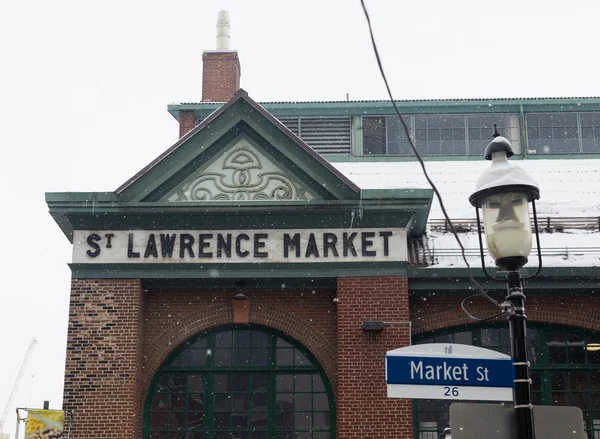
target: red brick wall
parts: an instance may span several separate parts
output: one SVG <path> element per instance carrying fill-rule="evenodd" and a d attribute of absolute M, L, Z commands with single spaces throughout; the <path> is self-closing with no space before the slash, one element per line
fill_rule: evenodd
<path fill-rule="evenodd" d="M 196 120 L 195 116 L 194 111 L 185 110 L 180 112 L 179 117 L 179 137 L 182 137 L 194 128 L 196 124 Z"/>
<path fill-rule="evenodd" d="M 573 326 L 600 332 L 600 296 L 535 296 L 531 295 L 526 297 L 525 308 L 529 321 Z M 460 307 L 460 303 L 463 297 L 453 296 L 430 296 L 415 296 L 410 299 L 411 317 L 413 324 L 413 333 L 417 334 L 459 325 L 477 323 L 467 317 Z M 467 303 L 467 308 L 472 315 L 479 317 L 493 316 L 498 311 L 483 298 L 477 298 Z M 501 302 L 502 297 L 494 297 Z M 503 317 L 497 321 L 506 321 Z"/>
<path fill-rule="evenodd" d="M 380 277 L 378 278 L 338 278 L 338 438 L 353 438 L 357 439 L 372 438 L 413 438 L 412 411 L 412 401 L 405 399 L 391 399 L 387 397 L 384 362 L 386 351 L 409 345 L 409 326 L 405 324 L 389 324 L 380 335 L 364 333 L 361 326 L 364 321 L 405 322 L 409 320 L 408 297 L 408 285 L 406 277 Z"/>
<path fill-rule="evenodd" d="M 240 87 L 241 68 L 237 52 L 231 51 L 229 52 L 203 52 L 203 59 L 202 97 L 202 101 L 209 102 L 226 102 L 230 100 Z"/>
<path fill-rule="evenodd" d="M 71 291 L 63 404 L 63 409 L 75 411 L 71 437 L 81 439 L 108 439 L 133 438 L 138 436 L 142 412 L 138 404 L 140 369 L 142 357 L 141 338 L 143 327 L 143 311 L 141 281 L 137 280 L 73 280 Z"/>

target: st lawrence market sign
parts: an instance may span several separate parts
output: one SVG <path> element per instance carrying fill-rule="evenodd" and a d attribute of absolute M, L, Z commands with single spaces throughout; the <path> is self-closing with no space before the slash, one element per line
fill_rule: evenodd
<path fill-rule="evenodd" d="M 251 263 L 348 262 L 386 262 L 407 260 L 405 228 L 365 228 L 361 229 L 321 229 L 317 230 L 291 229 L 249 230 L 187 230 L 75 231 L 73 263 Z"/>

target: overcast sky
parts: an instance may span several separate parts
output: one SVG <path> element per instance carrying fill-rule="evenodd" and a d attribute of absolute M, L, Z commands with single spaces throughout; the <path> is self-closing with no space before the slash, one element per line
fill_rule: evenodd
<path fill-rule="evenodd" d="M 117 187 L 177 140 L 177 122 L 165 111 L 168 103 L 201 100 L 201 50 L 215 48 L 215 27 L 218 10 L 228 9 L 231 16 L 231 48 L 238 49 L 242 67 L 241 85 L 257 101 L 324 100 L 363 99 L 386 99 L 359 0 L 247 1 L 172 0 L 168 1 L 6 0 L 0 3 L 0 128 L 2 204 L 0 252 L 3 286 L 0 292 L 0 408 L 2 412 L 31 337 L 40 341 L 25 375 L 15 405 L 37 407 L 47 398 L 55 409 L 61 405 L 70 277 L 70 244 L 48 214 L 44 199 L 45 191 L 108 191 Z M 600 4 L 597 0 L 559 1 L 429 1 L 367 0 L 384 64 L 396 99 L 488 97 L 600 96 L 598 76 L 598 23 Z M 12 409 L 5 429 L 12 434 L 15 422 Z"/>

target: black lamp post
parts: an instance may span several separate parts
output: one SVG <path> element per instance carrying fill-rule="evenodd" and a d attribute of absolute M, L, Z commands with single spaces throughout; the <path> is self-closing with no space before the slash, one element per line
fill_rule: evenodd
<path fill-rule="evenodd" d="M 539 197 L 539 189 L 536 182 L 521 168 L 509 162 L 508 158 L 514 154 L 510 142 L 505 138 L 500 136 L 494 124 L 494 139 L 486 148 L 484 155 L 486 160 L 492 160 L 492 166 L 481 175 L 477 182 L 476 191 L 469 198 L 470 203 L 476 208 L 481 259 L 483 270 L 486 276 L 495 281 L 507 282 L 507 291 L 506 302 L 502 304 L 509 319 L 511 343 L 511 353 L 515 370 L 514 408 L 516 413 L 518 434 L 518 439 L 534 439 L 533 406 L 531 400 L 531 384 L 527 354 L 527 339 L 523 287 L 524 281 L 538 275 L 541 269 L 541 256 L 535 202 Z M 537 271 L 531 276 L 523 277 L 519 271 L 528 261 L 528 257 L 532 247 L 532 234 L 529 208 L 532 204 L 539 262 Z M 482 209 L 487 248 L 499 269 L 496 275 L 505 274 L 504 278 L 492 277 L 485 267 L 479 208 Z"/>

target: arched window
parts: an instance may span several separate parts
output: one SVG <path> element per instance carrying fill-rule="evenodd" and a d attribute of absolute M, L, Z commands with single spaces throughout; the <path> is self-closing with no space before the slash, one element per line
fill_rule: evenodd
<path fill-rule="evenodd" d="M 531 363 L 532 393 L 533 404 L 541 405 L 577 406 L 583 410 L 585 426 L 590 439 L 600 439 L 600 334 L 562 326 L 528 323 L 528 356 Z M 480 346 L 505 353 L 510 355 L 510 340 L 508 323 L 457 327 L 432 333 L 420 334 L 414 338 L 414 344 L 435 343 L 456 343 Z M 449 406 L 454 401 L 442 400 L 414 400 L 414 414 L 415 436 L 421 439 L 436 439 L 449 422 Z"/>
<path fill-rule="evenodd" d="M 165 362 L 157 373 L 148 394 L 144 422 L 144 439 L 330 439 L 335 437 L 335 410 L 331 387 L 320 366 L 308 352 L 288 337 L 263 327 L 251 326 L 231 326 L 202 333 L 186 342 Z"/>

